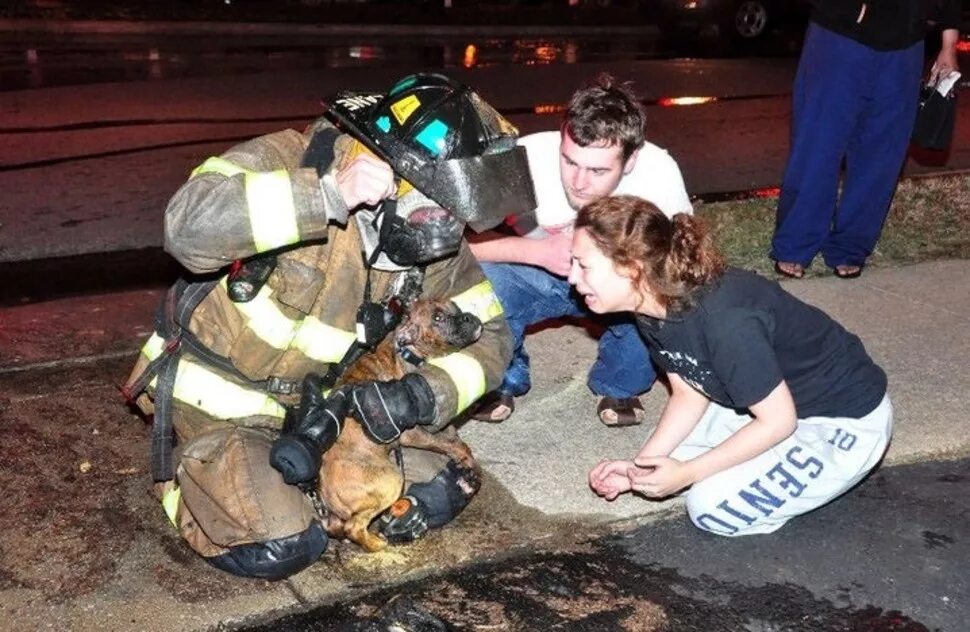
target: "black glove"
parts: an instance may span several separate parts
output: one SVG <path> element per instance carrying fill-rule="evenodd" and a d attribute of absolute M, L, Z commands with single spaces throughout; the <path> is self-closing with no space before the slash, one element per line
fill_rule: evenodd
<path fill-rule="evenodd" d="M 364 382 L 351 386 L 351 414 L 360 422 L 371 439 L 378 443 L 386 443 L 397 439 L 403 431 L 420 424 L 429 424 L 434 420 L 436 403 L 433 392 L 424 377 L 417 373 L 411 373 L 398 380 Z"/>
<path fill-rule="evenodd" d="M 478 470 L 464 468 L 451 459 L 444 469 L 428 482 L 411 484 L 402 498 L 397 501 L 381 516 L 379 530 L 391 544 L 396 544 L 411 542 L 423 536 L 429 528 L 438 528 L 450 522 L 465 508 L 481 486 L 481 479 Z"/>
<path fill-rule="evenodd" d="M 328 398 L 323 396 L 322 377 L 310 373 L 304 380 L 299 408 L 288 413 L 283 435 L 273 443 L 270 453 L 270 464 L 281 473 L 286 483 L 292 485 L 309 482 L 317 478 L 321 463 L 321 456 L 336 440 L 342 428 L 343 420 L 349 412 L 350 401 L 343 390 L 334 391 Z"/>

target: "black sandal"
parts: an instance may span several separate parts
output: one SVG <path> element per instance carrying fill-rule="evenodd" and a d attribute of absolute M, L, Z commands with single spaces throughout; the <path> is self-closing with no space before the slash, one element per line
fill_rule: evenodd
<path fill-rule="evenodd" d="M 788 262 L 776 261 L 774 265 L 774 269 L 776 273 L 782 276 L 793 279 L 802 279 L 805 274 L 805 267 L 793 262 Z M 800 273 L 794 273 L 784 269 L 782 266 L 783 263 L 789 265 L 798 266 Z"/>
<path fill-rule="evenodd" d="M 863 271 L 864 266 L 857 266 L 849 264 L 843 264 L 845 265 L 833 267 L 833 275 L 840 279 L 854 279 L 860 277 Z M 841 270 L 840 268 L 853 268 L 852 270 L 848 271 Z"/>
<path fill-rule="evenodd" d="M 645 411 L 638 397 L 622 398 L 603 396 L 597 407 L 597 413 L 601 422 L 608 427 L 623 427 L 641 424 L 645 418 Z M 615 414 L 615 419 L 611 418 Z"/>

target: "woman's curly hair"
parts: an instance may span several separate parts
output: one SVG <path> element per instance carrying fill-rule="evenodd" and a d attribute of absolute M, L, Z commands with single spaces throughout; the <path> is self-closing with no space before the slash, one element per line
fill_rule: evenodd
<path fill-rule="evenodd" d="M 711 238 L 703 222 L 692 214 L 680 213 L 669 218 L 652 203 L 634 196 L 612 196 L 589 204 L 579 211 L 575 227 L 584 228 L 601 252 L 617 266 L 629 271 L 635 285 L 654 295 L 658 302 L 668 310 L 682 311 L 693 306 L 699 289 L 716 281 L 724 271 L 723 258 L 713 245 Z"/>

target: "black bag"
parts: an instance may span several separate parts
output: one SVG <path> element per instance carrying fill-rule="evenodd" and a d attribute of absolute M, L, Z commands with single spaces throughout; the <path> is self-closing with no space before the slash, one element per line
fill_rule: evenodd
<path fill-rule="evenodd" d="M 956 87 L 952 88 L 946 97 L 938 92 L 935 85 L 928 85 L 924 84 L 921 91 L 918 109 L 915 123 L 911 138 L 913 143 L 925 149 L 932 150 L 945 150 L 952 141 L 956 116 Z"/>

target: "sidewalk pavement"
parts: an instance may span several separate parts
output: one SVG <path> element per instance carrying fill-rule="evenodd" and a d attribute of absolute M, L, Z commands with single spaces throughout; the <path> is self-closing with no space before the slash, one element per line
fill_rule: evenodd
<path fill-rule="evenodd" d="M 468 421 L 460 431 L 483 465 L 487 476 L 483 491 L 454 525 L 414 545 L 367 556 L 341 544 L 332 545 L 324 561 L 286 581 L 273 584 L 231 578 L 214 571 L 187 552 L 147 494 L 147 431 L 125 407 L 107 382 L 121 381 L 147 331 L 160 290 L 62 300 L 0 309 L 0 445 L 5 445 L 0 471 L 5 481 L 6 515 L 39 520 L 22 544 L 15 530 L 5 529 L 0 580 L 0 615 L 26 629 L 117 630 L 198 630 L 300 610 L 482 558 L 506 555 L 517 548 L 574 537 L 683 512 L 679 501 L 653 502 L 627 496 L 609 504 L 592 495 L 585 483 L 586 471 L 601 458 L 631 456 L 653 426 L 607 429 L 595 417 L 596 398 L 585 387 L 585 375 L 595 356 L 595 343 L 578 326 L 564 325 L 530 335 L 526 342 L 533 363 L 534 389 L 518 401 L 516 413 L 502 425 Z M 887 370 L 895 410 L 895 435 L 883 466 L 970 453 L 970 436 L 966 432 L 966 394 L 970 389 L 970 260 L 953 260 L 867 271 L 860 279 L 846 282 L 833 277 L 784 282 L 785 289 L 828 312 L 861 337 L 872 357 Z M 75 498 L 53 498 L 44 513 L 36 505 L 58 481 L 23 475 L 45 455 L 26 456 L 10 449 L 11 432 L 24 437 L 29 452 L 40 430 L 29 425 L 32 419 L 50 419 L 51 434 L 67 437 L 68 452 L 48 454 L 59 462 L 58 476 L 78 490 Z M 655 419 L 667 397 L 659 386 L 643 399 L 650 420 Z M 74 509 L 83 502 L 88 509 L 83 520 Z"/>

